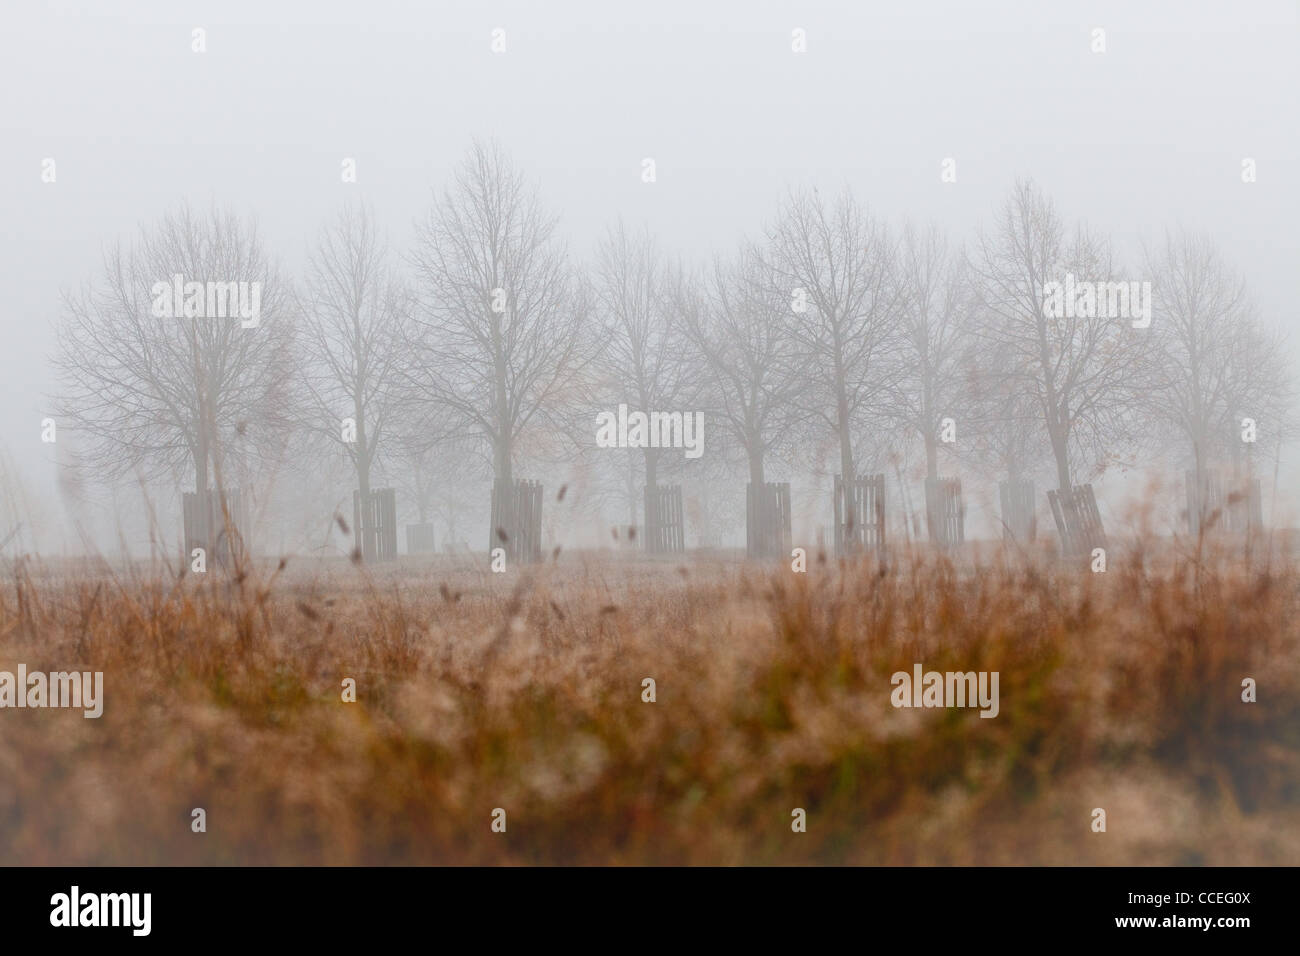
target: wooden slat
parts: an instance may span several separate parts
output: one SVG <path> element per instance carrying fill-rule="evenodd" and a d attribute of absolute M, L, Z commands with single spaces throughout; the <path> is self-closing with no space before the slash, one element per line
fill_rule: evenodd
<path fill-rule="evenodd" d="M 766 482 L 756 486 L 752 483 L 746 484 L 747 518 L 747 556 L 756 559 L 782 557 L 790 552 L 791 523 L 789 483 L 774 483 Z"/>
<path fill-rule="evenodd" d="M 1049 490 L 1047 495 L 1061 540 L 1063 553 L 1072 557 L 1090 554 L 1093 549 L 1106 547 L 1106 537 L 1092 485 L 1086 484 L 1061 491 Z"/>
<path fill-rule="evenodd" d="M 933 542 L 942 548 L 951 548 L 964 542 L 964 509 L 962 501 L 960 479 L 926 479 L 925 488 L 927 523 Z"/>
<path fill-rule="evenodd" d="M 225 491 L 223 511 L 221 496 L 213 489 L 205 493 L 185 492 L 182 497 L 185 550 L 185 557 L 187 561 L 195 548 L 204 548 L 210 564 L 229 564 L 235 552 L 248 553 L 251 549 L 248 537 L 250 507 L 248 497 L 238 489 Z"/>
<path fill-rule="evenodd" d="M 1004 539 L 1021 542 L 1033 541 L 1036 535 L 1036 520 L 1033 482 L 1026 479 L 999 481 L 999 491 L 1001 506 L 1001 517 Z"/>
<path fill-rule="evenodd" d="M 885 486 L 883 473 L 867 477 L 860 477 L 846 485 L 840 476 L 835 476 L 833 497 L 836 550 L 840 555 L 866 549 L 879 551 L 885 547 Z"/>
<path fill-rule="evenodd" d="M 682 490 L 680 485 L 664 486 L 647 486 L 644 491 L 645 517 L 645 550 L 650 553 L 678 553 L 684 551 L 684 512 L 682 500 Z"/>
<path fill-rule="evenodd" d="M 498 478 L 493 482 L 489 552 L 498 547 L 504 548 L 508 560 L 514 562 L 534 562 L 540 559 L 543 486 L 540 482 L 520 479 L 508 484 Z M 502 543 L 497 532 L 498 527 L 505 531 L 506 541 Z"/>

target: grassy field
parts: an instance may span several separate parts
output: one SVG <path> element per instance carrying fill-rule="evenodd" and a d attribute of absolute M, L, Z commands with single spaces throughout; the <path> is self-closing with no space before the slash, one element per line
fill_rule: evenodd
<path fill-rule="evenodd" d="M 1261 560 L 1166 543 L 1115 550 L 1106 574 L 990 547 L 952 563 L 926 553 L 844 564 L 810 555 L 807 573 L 710 554 L 660 562 L 609 554 L 565 554 L 526 570 L 487 574 L 486 561 L 438 557 L 367 568 L 338 561 L 256 564 L 237 578 L 28 560 L 9 565 L 0 592 L 0 669 L 104 671 L 104 715 L 96 721 L 70 710 L 0 710 L 0 861 L 11 864 L 1300 864 L 1300 574 L 1290 559 Z M 1000 672 L 1000 714 L 983 720 L 976 709 L 894 709 L 889 676 L 919 663 L 927 669 Z M 1258 682 L 1258 702 L 1241 701 L 1243 678 Z M 191 810 L 206 810 L 206 833 L 191 832 Z M 806 810 L 807 832 L 791 832 L 792 809 Z M 1106 833 L 1093 832 L 1093 808 L 1107 811 Z M 493 809 L 506 810 L 506 833 L 492 832 Z M 356 703 L 342 701 L 343 679 L 356 680 Z M 656 701 L 643 702 L 643 678 L 655 679 Z"/>

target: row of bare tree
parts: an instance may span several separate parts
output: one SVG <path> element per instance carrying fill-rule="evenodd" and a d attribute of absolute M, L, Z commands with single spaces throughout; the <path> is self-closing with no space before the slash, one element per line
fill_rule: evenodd
<path fill-rule="evenodd" d="M 701 410 L 722 429 L 713 462 L 744 464 L 751 482 L 764 482 L 770 463 L 796 470 L 829 451 L 843 476 L 923 448 L 926 477 L 938 477 L 941 454 L 953 453 L 1014 479 L 1050 461 L 1061 489 L 1146 453 L 1174 452 L 1199 473 L 1221 461 L 1242 469 L 1241 418 L 1258 421 L 1262 441 L 1282 442 L 1289 433 L 1291 367 L 1280 337 L 1258 317 L 1243 281 L 1208 237 L 1172 233 L 1134 265 L 1121 266 L 1106 237 L 1064 219 L 1032 182 L 1017 183 L 991 226 L 963 248 L 932 224 L 891 228 L 848 191 L 828 200 L 813 189 L 789 194 L 763 233 L 702 269 L 689 267 L 665 253 L 649 232 L 613 225 L 587 268 L 575 262 L 558 230 L 558 220 L 497 144 L 476 144 L 420 222 L 409 254 L 393 256 L 366 207 L 349 205 L 319 233 L 301 281 L 293 282 L 269 259 L 253 224 L 185 207 L 107 254 L 99 280 L 66 296 L 56 359 L 63 383 L 58 413 L 91 441 L 87 458 L 103 478 L 129 472 L 193 482 L 197 491 L 333 443 L 350 459 L 363 497 L 384 458 L 405 460 L 424 521 L 430 490 L 483 460 L 497 479 L 511 480 L 517 463 L 584 461 L 593 444 L 595 412 L 623 402 L 645 411 Z M 179 273 L 188 282 L 260 281 L 262 312 L 255 327 L 215 317 L 157 318 L 151 309 L 151 288 Z M 1049 309 L 1045 288 L 1068 274 L 1095 282 L 1150 281 L 1154 306 L 1149 328 L 1104 309 Z M 680 451 L 647 447 L 627 458 L 626 491 L 634 516 L 638 478 L 650 487 L 684 464 Z"/>

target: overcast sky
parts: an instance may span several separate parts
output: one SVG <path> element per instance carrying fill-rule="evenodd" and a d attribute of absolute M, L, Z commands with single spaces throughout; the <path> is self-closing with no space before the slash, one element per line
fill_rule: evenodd
<path fill-rule="evenodd" d="M 40 486 L 54 453 L 39 437 L 54 382 L 49 363 L 61 291 L 97 277 L 101 249 L 186 199 L 258 214 L 267 247 L 296 273 L 309 239 L 346 197 L 370 199 L 396 250 L 475 135 L 499 138 L 557 211 L 574 252 L 583 258 L 614 216 L 649 224 L 666 246 L 692 258 L 723 251 L 762 225 L 787 187 L 809 182 L 830 188 L 846 183 L 887 218 L 937 218 L 962 240 L 1002 202 L 1015 176 L 1033 175 L 1069 220 L 1082 219 L 1111 235 L 1136 271 L 1138 242 L 1176 224 L 1211 231 L 1247 278 L 1265 316 L 1300 338 L 1297 213 L 1298 34 L 1296 1 L 1172 2 L 703 2 L 439 2 L 129 2 L 9 4 L 0 31 L 0 304 L 0 444 Z M 341 158 L 357 158 L 358 184 L 340 183 Z M 940 183 L 939 163 L 955 157 L 957 183 Z M 1242 158 L 1257 161 L 1258 182 L 1241 183 Z M 791 53 L 792 29 L 807 31 L 807 53 Z M 644 157 L 657 161 L 657 183 L 640 181 Z M 206 53 L 191 52 L 193 28 L 206 28 Z M 56 160 L 57 183 L 41 183 L 41 162 Z M 1106 30 L 1106 53 L 1090 51 L 1095 27 Z M 505 54 L 490 49 L 494 28 L 505 30 Z"/>

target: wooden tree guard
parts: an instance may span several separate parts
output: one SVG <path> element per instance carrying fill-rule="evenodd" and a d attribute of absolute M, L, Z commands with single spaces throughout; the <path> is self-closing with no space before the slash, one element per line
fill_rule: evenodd
<path fill-rule="evenodd" d="M 510 483 L 496 478 L 492 488 L 489 552 L 498 547 L 504 548 L 508 561 L 522 563 L 535 562 L 541 560 L 542 482 L 520 479 Z"/>
<path fill-rule="evenodd" d="M 842 555 L 870 550 L 881 551 L 885 545 L 885 480 L 883 474 L 859 477 L 845 485 L 840 475 L 835 475 L 833 493 L 835 542 L 837 554 Z"/>
<path fill-rule="evenodd" d="M 436 552 L 434 524 L 427 522 L 406 525 L 406 532 L 407 554 L 413 554 L 432 553 Z"/>
<path fill-rule="evenodd" d="M 684 551 L 684 524 L 681 485 L 645 487 L 645 550 L 649 553 L 680 553 Z"/>
<path fill-rule="evenodd" d="M 1037 524 L 1033 481 L 1026 479 L 1010 479 L 999 483 L 999 490 L 1004 540 L 1027 544 L 1035 540 Z"/>
<path fill-rule="evenodd" d="M 790 484 L 765 482 L 758 485 L 746 483 L 747 499 L 747 557 L 754 559 L 786 558 L 791 552 L 791 525 Z"/>
<path fill-rule="evenodd" d="M 223 495 L 213 488 L 204 493 L 188 492 L 183 493 L 183 513 L 185 556 L 188 561 L 196 548 L 204 549 L 208 562 L 228 566 L 236 555 L 244 556 L 251 552 L 249 533 L 251 526 L 248 496 L 239 489 L 226 490 Z"/>
<path fill-rule="evenodd" d="M 1106 538 L 1092 487 L 1089 483 L 1062 491 L 1048 490 L 1047 495 L 1061 541 L 1063 553 L 1067 556 L 1074 557 L 1090 554 L 1094 548 L 1106 548 Z"/>
<path fill-rule="evenodd" d="M 927 519 L 931 540 L 941 548 L 951 549 L 964 543 L 964 522 L 965 510 L 959 478 L 947 479 L 927 479 L 925 484 Z"/>
<path fill-rule="evenodd" d="M 371 491 L 363 508 L 359 490 L 354 490 L 354 537 L 356 546 L 366 560 L 394 560 L 397 555 L 397 535 L 395 489 L 385 488 Z"/>

